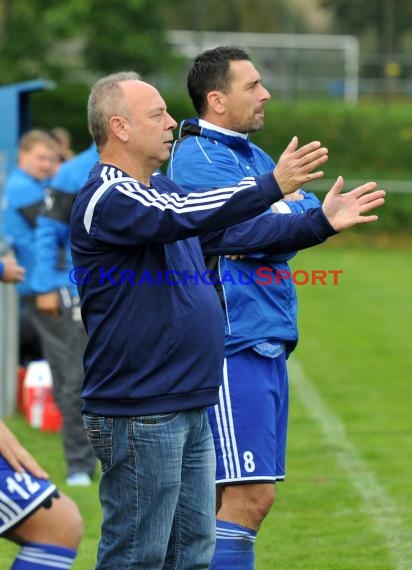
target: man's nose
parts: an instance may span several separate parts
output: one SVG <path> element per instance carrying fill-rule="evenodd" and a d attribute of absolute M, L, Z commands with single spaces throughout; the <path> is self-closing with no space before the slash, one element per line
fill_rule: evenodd
<path fill-rule="evenodd" d="M 177 127 L 177 123 L 174 119 L 169 113 L 168 115 L 168 119 L 169 119 L 167 123 L 167 128 L 175 129 Z"/>
<path fill-rule="evenodd" d="M 271 95 L 270 93 L 265 87 L 261 86 L 262 90 L 261 100 L 269 100 L 271 99 Z"/>

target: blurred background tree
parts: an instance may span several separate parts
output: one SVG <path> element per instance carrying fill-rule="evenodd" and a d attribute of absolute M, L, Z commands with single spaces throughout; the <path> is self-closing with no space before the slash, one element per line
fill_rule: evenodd
<path fill-rule="evenodd" d="M 283 32 L 301 32 L 308 31 L 305 13 L 300 10 L 294 0 L 198 0 L 175 0 L 171 2 L 165 2 L 162 10 L 171 29 L 217 31 L 278 33 Z M 313 5 L 312 0 L 307 0 L 307 6 Z"/>
<path fill-rule="evenodd" d="M 39 76 L 59 81 L 92 81 L 95 75 L 133 67 L 145 76 L 173 67 L 180 62 L 167 43 L 166 29 L 182 29 L 251 32 L 309 32 L 312 18 L 318 0 L 232 0 L 111 0 L 31 0 L 0 0 L 0 84 L 24 80 Z"/>
<path fill-rule="evenodd" d="M 121 68 L 135 67 L 145 76 L 173 67 L 176 63 L 175 55 L 167 42 L 166 29 L 181 29 L 203 31 L 221 31 L 287 33 L 323 33 L 355 34 L 369 50 L 384 54 L 390 51 L 408 53 L 412 42 L 411 22 L 412 16 L 412 3 L 407 0 L 129 0 L 15 0 L 0 0 L 0 84 L 41 76 L 59 81 L 91 81 L 95 75 Z"/>
<path fill-rule="evenodd" d="M 166 41 L 164 6 L 169 0 L 113 0 L 109 3 L 105 0 L 26 0 L 0 0 L 0 84 L 25 80 L 40 76 L 59 81 L 92 81 L 95 75 L 132 67 L 144 75 L 176 65 L 176 60 Z"/>
<path fill-rule="evenodd" d="M 166 0 L 113 0 L 109 2 L 105 0 L 88 0 L 89 10 L 89 15 L 85 31 L 84 58 L 87 68 L 100 73 L 109 73 L 121 69 L 134 69 L 147 78 L 154 72 L 158 73 L 176 64 L 176 59 L 173 55 L 167 42 L 165 30 L 166 20 L 162 10 L 166 4 L 171 4 Z"/>
<path fill-rule="evenodd" d="M 36 0 L 30 3 L 22 1 L 8 0 L 1 0 L 0 7 L 0 48 L 1 52 L 0 65 L 0 74 L 1 84 L 16 80 L 32 78 L 43 72 L 46 64 L 49 37 L 49 29 L 45 27 L 45 22 L 38 12 L 39 4 Z M 46 0 L 45 5 L 51 3 Z"/>
<path fill-rule="evenodd" d="M 383 54 L 389 48 L 395 52 L 402 51 L 405 38 L 411 31 L 412 11 L 412 3 L 408 0 L 321 0 L 321 5 L 329 9 L 333 15 L 331 31 L 338 33 L 345 33 L 373 37 L 373 49 Z"/>

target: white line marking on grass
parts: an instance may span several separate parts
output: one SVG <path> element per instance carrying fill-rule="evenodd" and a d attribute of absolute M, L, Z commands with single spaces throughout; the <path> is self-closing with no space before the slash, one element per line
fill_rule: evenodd
<path fill-rule="evenodd" d="M 296 358 L 292 358 L 288 365 L 290 382 L 306 411 L 320 426 L 327 443 L 331 445 L 338 464 L 347 475 L 350 482 L 358 491 L 364 503 L 367 512 L 374 522 L 376 529 L 385 540 L 389 554 L 393 559 L 396 570 L 411 570 L 412 564 L 412 533 L 404 527 L 401 519 L 398 515 L 399 510 L 380 484 L 372 471 L 369 470 L 367 465 L 349 439 L 344 425 L 339 418 L 329 409 L 312 383 L 306 376 L 300 363 Z"/>

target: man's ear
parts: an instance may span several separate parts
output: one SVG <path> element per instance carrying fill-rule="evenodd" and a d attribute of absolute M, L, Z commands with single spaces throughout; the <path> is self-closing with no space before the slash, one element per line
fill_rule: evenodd
<path fill-rule="evenodd" d="M 123 117 L 117 116 L 112 116 L 109 123 L 110 128 L 116 137 L 120 139 L 123 142 L 127 142 L 129 138 L 129 132 L 127 121 Z"/>
<path fill-rule="evenodd" d="M 225 102 L 226 98 L 224 94 L 220 91 L 212 91 L 208 93 L 207 98 L 209 108 L 217 114 L 222 115 L 225 111 Z"/>

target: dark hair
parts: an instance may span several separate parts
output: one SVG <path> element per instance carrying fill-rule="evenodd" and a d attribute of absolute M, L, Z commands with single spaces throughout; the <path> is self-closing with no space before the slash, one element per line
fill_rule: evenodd
<path fill-rule="evenodd" d="M 207 96 L 210 91 L 217 90 L 226 93 L 229 91 L 231 82 L 230 61 L 237 61 L 250 60 L 250 56 L 242 49 L 234 47 L 216 47 L 216 48 L 205 51 L 196 57 L 189 69 L 187 79 L 187 85 L 188 91 L 197 114 L 201 116 L 205 113 L 207 106 Z"/>

